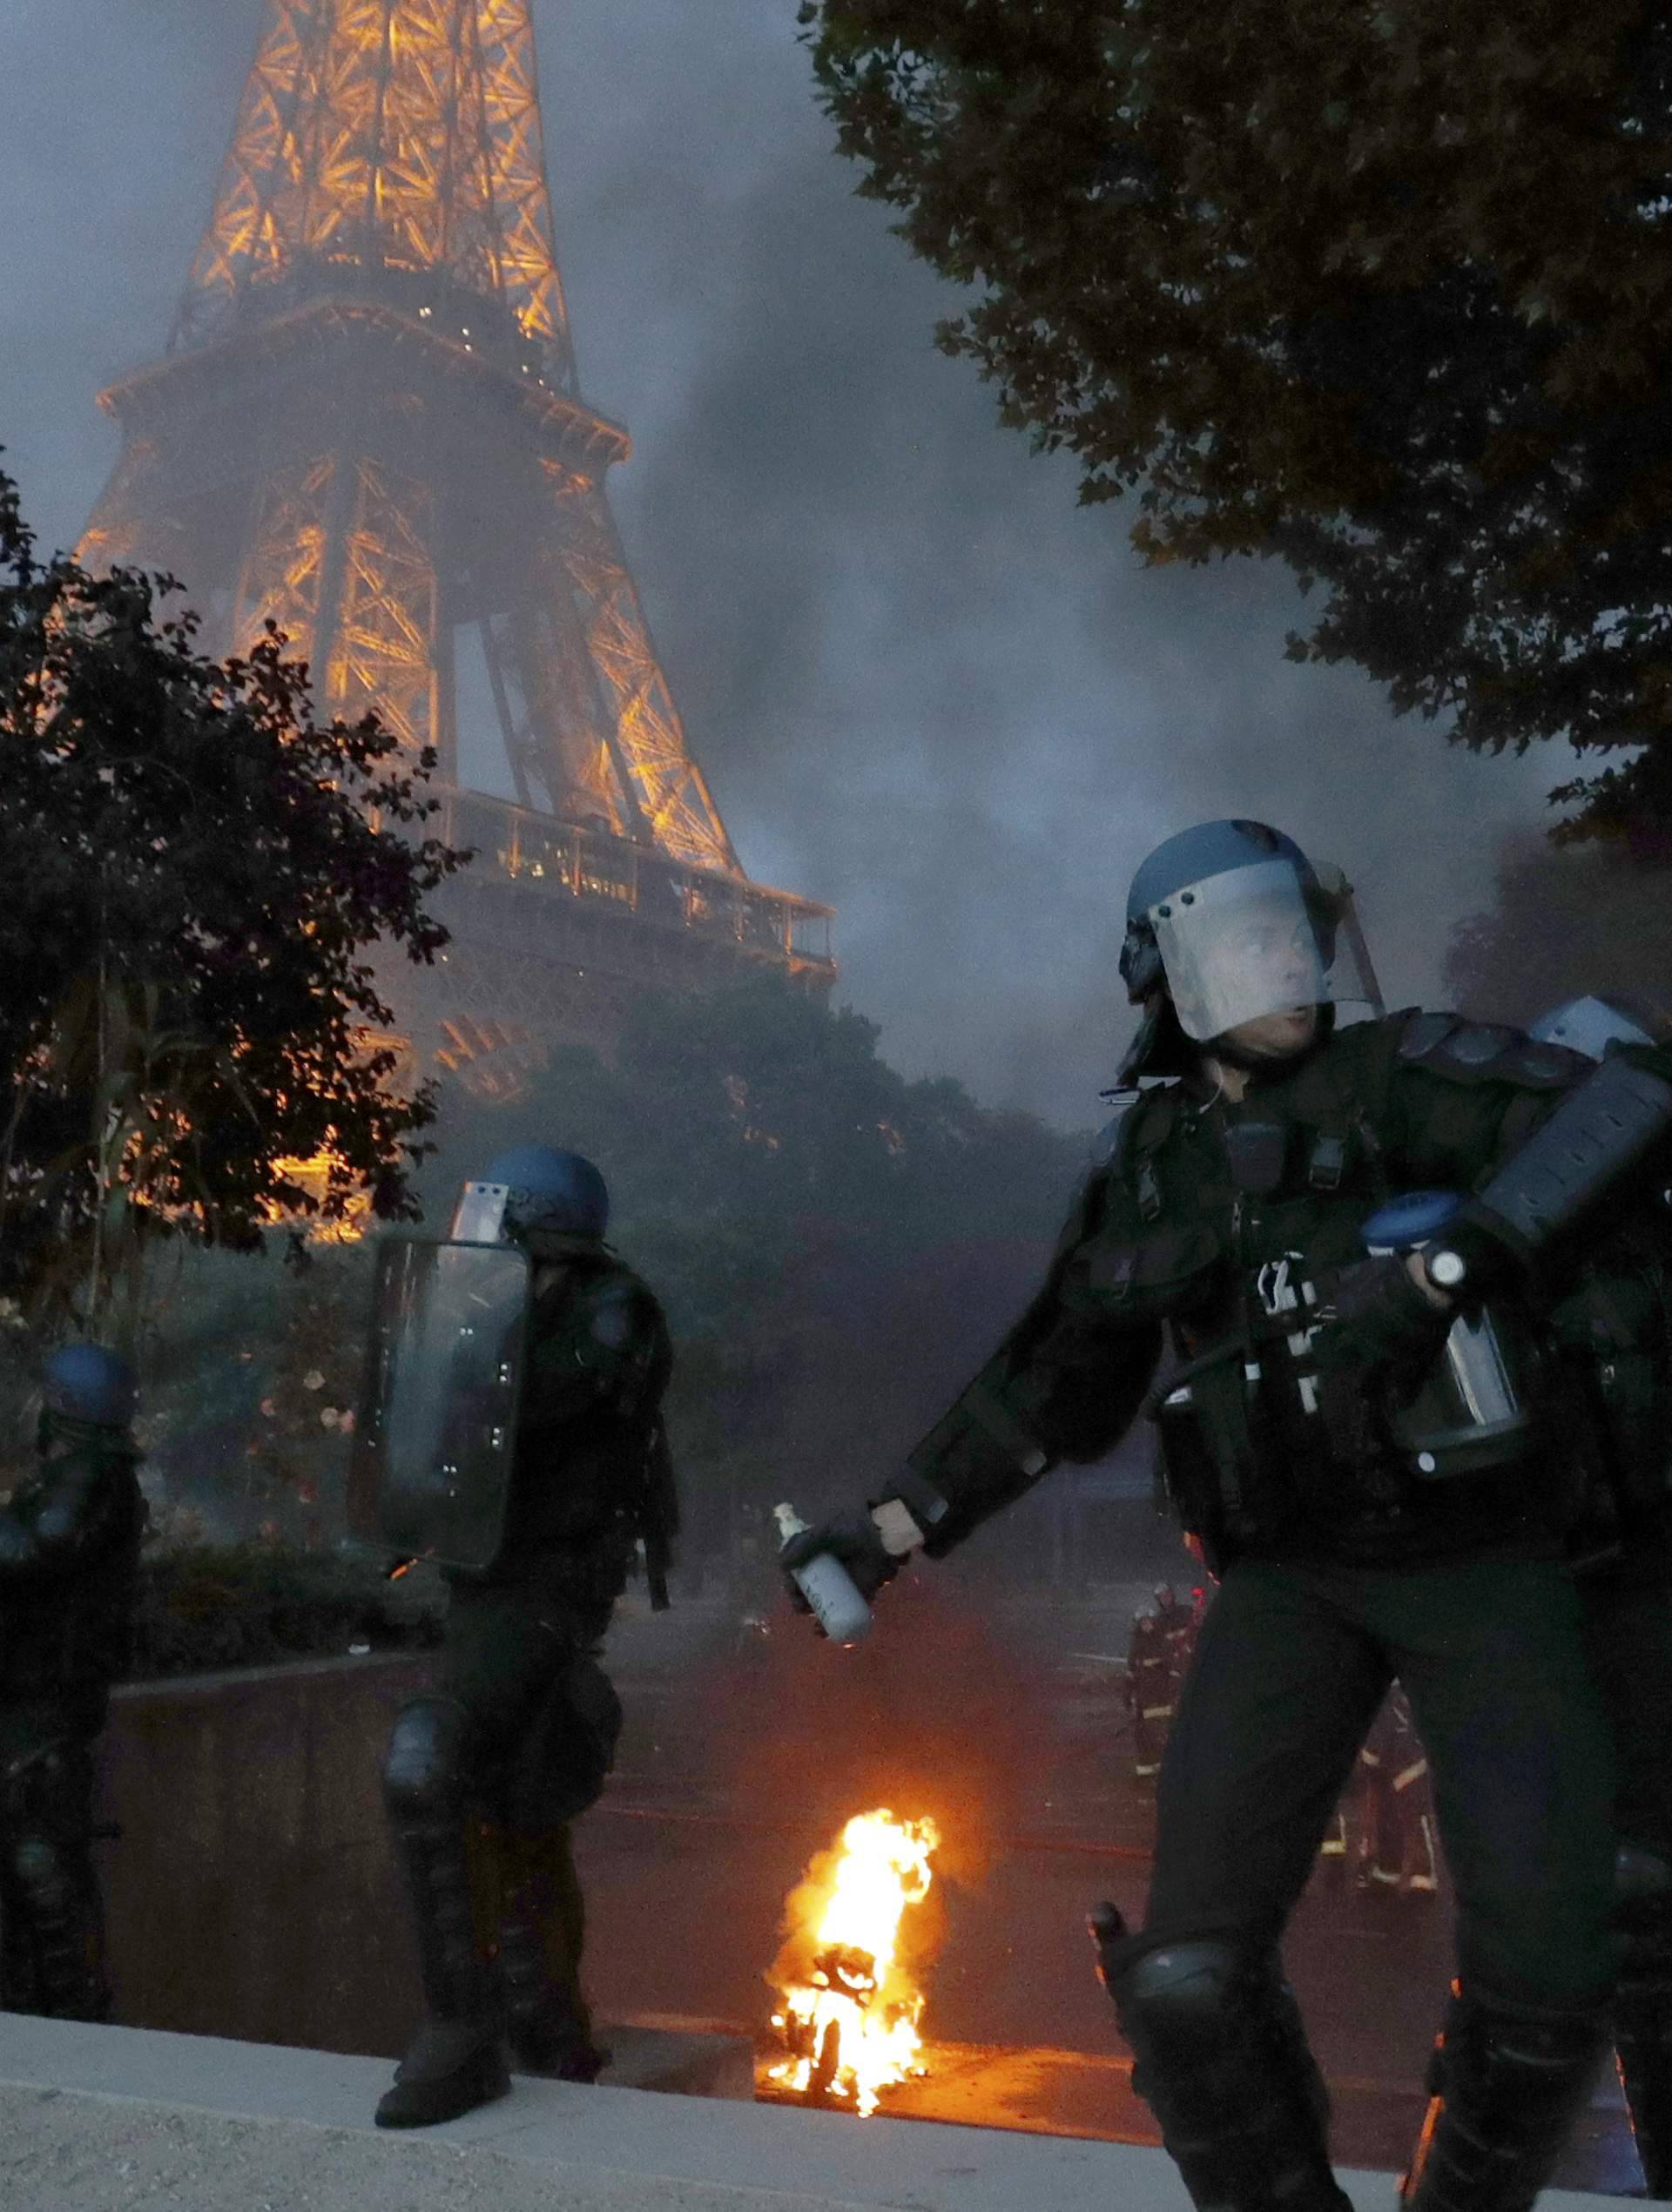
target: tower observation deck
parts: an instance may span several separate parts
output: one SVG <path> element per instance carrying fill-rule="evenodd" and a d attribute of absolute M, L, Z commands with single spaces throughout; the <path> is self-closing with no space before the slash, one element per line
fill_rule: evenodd
<path fill-rule="evenodd" d="M 828 907 L 746 878 L 691 746 L 657 657 L 605 493 L 605 473 L 630 451 L 626 432 L 582 401 L 554 245 L 529 0 L 263 0 L 256 53 L 165 356 L 99 395 L 123 432 L 123 450 L 82 540 L 84 560 L 165 569 L 183 579 L 211 651 L 243 651 L 271 618 L 312 666 L 318 709 L 352 718 L 372 707 L 406 745 L 437 749 L 438 832 L 478 855 L 433 901 L 455 938 L 433 972 L 390 962 L 379 975 L 421 1063 L 450 1069 L 486 1096 L 514 1090 L 558 1037 L 608 1044 L 632 997 L 651 988 L 702 988 L 758 965 L 823 988 L 832 978 Z"/>

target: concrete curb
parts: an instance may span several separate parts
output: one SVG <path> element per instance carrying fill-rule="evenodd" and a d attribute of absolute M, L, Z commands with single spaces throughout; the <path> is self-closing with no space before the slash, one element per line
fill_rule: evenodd
<path fill-rule="evenodd" d="M 587 2088 L 517 2079 L 507 2099 L 417 2138 L 378 2133 L 370 2114 L 391 2071 L 386 2060 L 0 2014 L 0 2205 L 7 2212 L 119 2212 L 148 2203 L 178 2212 L 623 2212 L 638 2205 L 683 2212 L 849 2212 L 863 2207 L 929 2212 L 1189 2212 L 1182 2185 L 1163 2154 L 1141 2146 L 880 2118 L 861 2123 L 839 2115 L 623 2088 Z M 1343 2174 L 1357 2212 L 1394 2212 L 1394 2181 L 1389 2175 Z M 1548 2212 L 1594 2212 L 1607 2199 L 1554 2192 L 1540 2200 Z"/>

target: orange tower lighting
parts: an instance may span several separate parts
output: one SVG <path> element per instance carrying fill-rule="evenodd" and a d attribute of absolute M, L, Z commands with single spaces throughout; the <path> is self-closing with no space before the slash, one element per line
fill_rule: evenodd
<path fill-rule="evenodd" d="M 257 51 L 165 357 L 100 395 L 125 446 L 82 542 L 84 560 L 165 568 L 183 578 L 212 650 L 240 650 L 274 620 L 313 667 L 320 706 L 350 718 L 373 706 L 405 744 L 437 749 L 448 834 L 481 856 L 436 903 L 456 934 L 435 1005 L 415 1014 L 426 1050 L 489 1091 L 506 1089 L 561 1034 L 608 1041 L 632 995 L 651 985 L 698 987 L 753 962 L 827 987 L 829 908 L 752 883 L 743 872 L 664 678 L 605 494 L 605 472 L 630 451 L 626 433 L 582 401 L 553 238 L 529 0 L 264 0 Z M 491 755 L 511 788 L 497 797 L 466 787 Z"/>

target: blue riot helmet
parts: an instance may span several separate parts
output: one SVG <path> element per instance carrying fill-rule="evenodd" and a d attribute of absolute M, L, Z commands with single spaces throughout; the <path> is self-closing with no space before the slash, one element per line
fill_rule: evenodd
<path fill-rule="evenodd" d="M 137 1410 L 137 1380 L 130 1366 L 110 1348 L 87 1341 L 75 1341 L 58 1347 L 47 1359 L 43 1376 L 43 1409 L 45 1413 L 72 1420 L 115 1428 L 126 1428 Z"/>
<path fill-rule="evenodd" d="M 1186 1040 L 1203 1046 L 1245 1022 L 1289 1008 L 1353 999 L 1376 1008 L 1380 1003 L 1352 913 L 1350 887 L 1338 870 L 1316 868 L 1293 840 L 1260 822 L 1226 819 L 1199 825 L 1165 841 L 1142 863 L 1132 881 L 1120 966 L 1130 998 L 1156 1014 L 1164 998 Z"/>
<path fill-rule="evenodd" d="M 609 1218 L 609 1190 L 598 1169 L 581 1154 L 533 1143 L 511 1149 L 492 1161 L 481 1177 L 464 1184 L 451 1232 L 455 1240 L 480 1242 L 519 1241 L 532 1231 L 596 1240 L 603 1238 Z"/>
<path fill-rule="evenodd" d="M 1557 1044 L 1600 1062 L 1614 1044 L 1663 1045 L 1672 1042 L 1672 1023 L 1647 1005 L 1619 994 L 1588 995 L 1568 1001 L 1547 1012 L 1530 1026 L 1528 1034 L 1538 1042 Z"/>

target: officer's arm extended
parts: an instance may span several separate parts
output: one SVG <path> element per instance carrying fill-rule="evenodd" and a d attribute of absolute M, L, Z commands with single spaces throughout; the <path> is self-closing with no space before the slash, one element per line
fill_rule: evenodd
<path fill-rule="evenodd" d="M 989 1516 L 1023 1494 L 1060 1460 L 1093 1461 L 1112 1448 L 1139 1411 L 1160 1362 L 1163 1313 L 1176 1285 L 1134 1285 L 1122 1235 L 1131 1196 L 1112 1168 L 1095 1172 L 1079 1195 L 1042 1288 L 998 1349 L 866 1511 L 839 1514 L 792 1540 L 780 1556 L 789 1568 L 826 1549 L 841 1558 L 867 1597 L 894 1572 L 903 1556 L 920 1548 L 938 1558 Z"/>
<path fill-rule="evenodd" d="M 1155 1378 L 1162 1350 L 1161 1315 L 1153 1301 L 1110 1298 L 1096 1285 L 1098 1216 L 1108 1202 L 1107 1186 L 1089 1193 L 1094 1218 L 1066 1241 L 1042 1291 L 992 1358 L 908 1456 L 906 1470 L 886 1487 L 877 1503 L 898 1500 L 922 1531 L 924 1550 L 938 1558 L 991 1515 L 1025 1494 L 1059 1460 L 1093 1461 L 1110 1451 L 1136 1415 Z"/>

